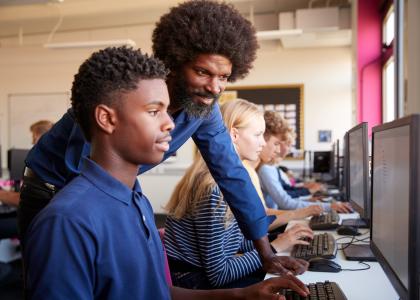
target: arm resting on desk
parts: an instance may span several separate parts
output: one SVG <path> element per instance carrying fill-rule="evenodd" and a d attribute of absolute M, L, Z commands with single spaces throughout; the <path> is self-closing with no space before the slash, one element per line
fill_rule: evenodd
<path fill-rule="evenodd" d="M 19 203 L 20 193 L 17 192 L 0 190 L 0 201 L 5 204 L 17 207 Z"/>

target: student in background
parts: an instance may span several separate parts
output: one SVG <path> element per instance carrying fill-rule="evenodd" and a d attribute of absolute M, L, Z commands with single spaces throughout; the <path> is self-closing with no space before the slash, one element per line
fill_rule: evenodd
<path fill-rule="evenodd" d="M 46 120 L 41 120 L 34 123 L 30 126 L 30 130 L 32 134 L 32 144 L 35 145 L 41 137 L 44 134 L 51 129 L 51 127 L 55 124 L 50 121 Z"/>
<path fill-rule="evenodd" d="M 255 163 L 263 194 L 267 207 L 274 209 L 282 209 L 284 214 L 290 214 L 289 219 L 300 219 L 315 215 L 321 214 L 323 210 L 322 206 L 310 203 L 301 207 L 287 208 L 287 205 L 278 206 L 272 199 L 271 195 L 266 192 L 267 188 L 266 183 L 262 181 L 263 177 L 260 174 L 266 174 L 266 170 L 267 166 L 271 166 L 280 154 L 281 148 L 281 143 L 285 140 L 293 133 L 281 117 L 279 113 L 269 111 L 264 113 L 264 117 L 266 129 L 265 128 L 264 137 L 266 143 L 261 152 L 259 157 L 259 161 Z M 297 201 L 292 199 L 283 191 L 283 193 L 281 193 L 282 199 L 286 199 L 295 202 Z"/>
<path fill-rule="evenodd" d="M 264 277 L 261 261 L 251 241 L 245 239 L 239 228 L 238 223 L 228 206 L 226 200 L 210 173 L 203 159 L 199 157 L 188 170 L 176 187 L 166 208 L 169 214 L 165 227 L 165 244 L 169 259 L 173 282 L 177 285 L 189 288 L 242 287 L 261 281 Z M 264 118 L 256 105 L 244 100 L 238 100 L 224 104 L 221 108 L 223 118 L 239 156 L 243 160 L 257 160 L 259 153 L 264 145 Z M 312 237 L 312 233 L 310 229 L 304 226 L 297 226 L 278 236 L 271 244 L 276 251 L 284 250 L 295 244 L 307 244 L 297 238 L 305 236 Z M 305 268 L 305 262 L 299 261 L 303 266 L 295 271 L 300 274 Z"/>
<path fill-rule="evenodd" d="M 248 288 L 239 290 L 195 291 L 177 288 L 169 288 L 165 280 L 163 247 L 154 223 L 152 208 L 146 197 L 142 194 L 137 178 L 139 164 L 157 164 L 168 149 L 174 124 L 167 112 L 169 97 L 165 82 L 167 71 L 160 61 L 129 48 L 122 47 L 105 49 L 95 53 L 81 65 L 73 83 L 72 92 L 72 106 L 75 116 L 91 146 L 90 157 L 84 159 L 80 175 L 75 178 L 55 196 L 49 205 L 35 217 L 28 230 L 24 247 L 27 293 L 29 299 L 242 299 L 273 299 L 281 287 L 292 287 L 306 297 L 307 291 L 302 282 L 291 276 L 270 280 Z"/>
<path fill-rule="evenodd" d="M 185 2 L 173 8 L 158 21 L 152 37 L 154 55 L 165 63 L 170 72 L 166 80 L 170 97 L 169 112 L 176 126 L 172 133 L 173 139 L 162 161 L 173 155 L 189 138 L 193 139 L 223 193 L 229 196 L 228 202 L 234 213 L 245 236 L 253 241 L 264 263 L 264 269 L 273 273 L 288 273 L 288 269 L 295 269 L 291 260 L 283 261 L 272 252 L 266 234 L 269 223 L 262 205 L 255 200 L 258 196 L 232 145 L 230 138 L 222 122 L 218 101 L 228 82 L 234 82 L 247 76 L 256 57 L 258 45 L 254 27 L 231 5 L 214 1 L 201 0 Z M 47 205 L 53 195 L 61 189 L 80 173 L 82 158 L 89 154 L 90 145 L 75 122 L 73 113 L 70 109 L 41 140 L 31 150 L 26 161 L 26 170 L 19 208 L 19 220 L 20 234 L 24 235 L 26 230 L 34 216 Z M 145 172 L 156 164 L 141 166 L 139 173 Z"/>
<path fill-rule="evenodd" d="M 13 212 L 2 214 L 0 217 L 0 239 L 15 238 L 18 236 L 17 222 L 16 217 L 16 211 L 11 211 Z M 7 263 L 0 262 L 0 288 L 6 285 L 15 284 L 21 281 L 21 274 L 17 274 L 11 264 Z M 52 127 L 53 123 L 46 120 L 42 120 L 35 123 L 30 126 L 30 130 L 32 134 L 32 144 L 35 144 L 42 135 Z M 0 205 L 7 205 L 17 207 L 19 203 L 19 192 L 11 191 L 0 189 Z"/>
<path fill-rule="evenodd" d="M 50 121 L 46 120 L 41 120 L 34 123 L 30 126 L 30 130 L 32 135 L 32 144 L 35 145 L 44 133 L 46 133 L 53 125 L 54 124 Z M 1 203 L 17 207 L 19 203 L 20 194 L 19 192 L 9 191 L 4 190 L 0 189 L 0 201 Z"/>
<path fill-rule="evenodd" d="M 259 166 L 258 173 L 264 197 L 269 207 L 285 210 L 292 210 L 314 206 L 313 202 L 299 200 L 291 197 L 283 188 L 279 171 L 275 165 L 274 165 L 267 162 Z M 264 118 L 266 122 L 266 132 L 277 137 L 280 142 L 280 152 L 279 152 L 276 160 L 270 163 L 280 163 L 287 155 L 295 137 L 294 133 L 287 123 L 278 112 L 269 111 L 264 113 Z M 348 203 L 336 202 L 331 203 L 319 203 L 323 210 L 328 211 L 332 209 L 342 213 L 347 213 L 352 211 L 351 207 Z"/>

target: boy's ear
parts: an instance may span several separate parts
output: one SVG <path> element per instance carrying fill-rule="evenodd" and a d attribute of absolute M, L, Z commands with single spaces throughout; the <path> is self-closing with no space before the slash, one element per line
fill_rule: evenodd
<path fill-rule="evenodd" d="M 100 104 L 95 107 L 94 116 L 97 127 L 108 134 L 112 134 L 115 129 L 117 121 L 117 115 L 115 109 L 103 104 Z"/>

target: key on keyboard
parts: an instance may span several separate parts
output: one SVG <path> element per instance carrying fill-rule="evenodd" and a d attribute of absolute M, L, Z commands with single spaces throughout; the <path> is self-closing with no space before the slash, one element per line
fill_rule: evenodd
<path fill-rule="evenodd" d="M 335 258 L 336 249 L 336 245 L 334 237 L 328 233 L 320 234 L 314 235 L 314 238 L 311 240 L 307 238 L 303 240 L 310 242 L 310 245 L 295 245 L 293 249 L 291 254 L 293 257 L 300 258 L 307 260 L 314 257 L 320 257 L 328 259 L 331 259 Z"/>
<path fill-rule="evenodd" d="M 332 299 L 337 300 L 348 300 L 344 294 L 338 284 L 334 282 L 324 281 L 326 282 L 318 282 L 315 284 L 308 284 L 307 286 L 311 294 L 307 297 L 302 297 L 295 292 L 291 290 L 287 289 L 288 290 L 282 290 L 281 295 L 285 296 L 286 300 L 299 300 L 303 299 L 318 300 L 316 299 L 328 300 Z"/>
<path fill-rule="evenodd" d="M 310 221 L 309 224 L 310 228 L 314 230 L 324 230 L 335 229 L 338 227 L 340 218 L 337 212 L 333 211 L 329 212 L 330 213 L 319 215 L 321 216 L 313 216 Z"/>

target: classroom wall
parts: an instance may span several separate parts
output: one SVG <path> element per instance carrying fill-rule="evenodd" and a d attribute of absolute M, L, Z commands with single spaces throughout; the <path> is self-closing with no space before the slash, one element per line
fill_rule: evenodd
<path fill-rule="evenodd" d="M 307 150 L 330 150 L 330 143 L 318 143 L 317 138 L 318 130 L 332 130 L 332 140 L 341 139 L 346 131 L 351 127 L 351 47 L 283 50 L 278 41 L 269 41 L 261 44 L 253 71 L 245 80 L 239 81 L 234 85 L 304 84 L 304 145 Z M 46 41 L 47 36 L 23 37 L 24 46 L 19 46 L 17 39 L 0 40 L 2 47 L 0 51 L 0 129 L 3 158 L 9 141 L 8 99 L 10 94 L 31 93 L 67 92 L 71 87 L 73 77 L 82 61 L 89 56 L 92 49 L 66 50 L 46 50 L 39 45 Z M 155 210 L 159 211 L 185 168 L 191 163 L 193 150 L 192 143 L 190 142 L 178 151 L 177 157 L 171 162 L 144 175 L 143 188 L 152 201 Z M 54 41 L 73 41 L 130 38 L 134 39 L 139 47 L 147 52 L 151 51 L 150 37 L 154 25 L 125 28 L 56 34 Z M 302 162 L 290 162 L 291 166 L 299 167 Z M 5 158 L 2 166 L 6 167 Z M 155 187 L 162 187 L 162 183 L 165 189 Z"/>
<path fill-rule="evenodd" d="M 420 61 L 418 57 L 418 53 L 420 53 L 420 37 L 418 33 L 418 29 L 420 25 L 419 14 L 420 16 L 420 2 L 417 0 L 409 0 L 405 2 L 407 7 L 408 17 L 407 15 L 408 24 L 406 33 L 409 37 L 408 44 L 408 54 L 407 61 L 408 77 L 407 114 L 411 114 L 416 113 L 420 114 L 420 85 L 418 84 L 420 79 Z"/>

